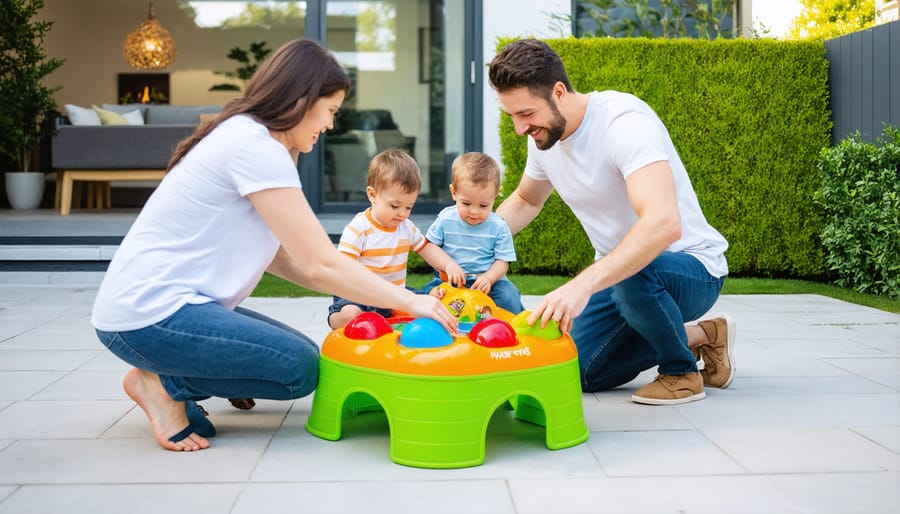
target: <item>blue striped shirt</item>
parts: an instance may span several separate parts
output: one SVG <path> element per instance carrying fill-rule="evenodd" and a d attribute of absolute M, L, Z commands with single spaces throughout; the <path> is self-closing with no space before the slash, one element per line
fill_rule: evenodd
<path fill-rule="evenodd" d="M 495 260 L 510 262 L 517 260 L 511 232 L 506 222 L 493 211 L 486 221 L 474 226 L 470 225 L 460 218 L 457 207 L 453 205 L 442 210 L 426 233 L 427 240 L 443 248 L 467 274 L 481 274 L 488 270 Z"/>

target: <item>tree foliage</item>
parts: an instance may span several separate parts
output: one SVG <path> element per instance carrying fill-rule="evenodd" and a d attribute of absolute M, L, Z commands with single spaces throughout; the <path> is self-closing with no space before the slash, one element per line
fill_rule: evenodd
<path fill-rule="evenodd" d="M 576 12 L 577 32 L 579 37 L 601 37 L 690 38 L 705 39 L 730 38 L 734 37 L 730 19 L 733 14 L 734 0 L 579 0 L 576 4 Z"/>
<path fill-rule="evenodd" d="M 875 22 L 876 11 L 875 0 L 800 0 L 802 7 L 800 14 L 791 22 L 787 37 L 791 39 L 826 40 L 844 35 L 873 26 Z"/>
<path fill-rule="evenodd" d="M 293 27 L 302 26 L 306 15 L 305 2 L 289 1 L 291 2 L 270 2 L 271 5 L 248 3 L 241 13 L 224 21 L 221 26 L 223 29 L 249 27 L 254 27 L 268 30 L 278 27 Z"/>
<path fill-rule="evenodd" d="M 376 2 L 371 4 L 366 4 L 361 8 L 357 18 L 356 46 L 358 51 L 370 51 L 374 52 L 385 51 L 394 51 L 396 42 L 396 5 L 388 2 Z"/>

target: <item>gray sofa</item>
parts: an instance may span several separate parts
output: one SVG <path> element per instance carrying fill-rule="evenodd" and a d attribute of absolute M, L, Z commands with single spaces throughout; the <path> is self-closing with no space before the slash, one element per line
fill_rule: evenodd
<path fill-rule="evenodd" d="M 80 181 L 91 182 L 90 186 L 101 187 L 102 191 L 88 190 L 89 205 L 92 199 L 98 199 L 94 206 L 101 207 L 109 204 L 109 182 L 158 180 L 162 178 L 170 157 L 179 142 L 193 133 L 200 121 L 201 114 L 215 114 L 221 111 L 221 106 L 119 105 L 104 104 L 102 108 L 122 113 L 140 108 L 145 125 L 72 125 L 64 118 L 59 119 L 56 132 L 51 140 L 51 163 L 57 174 L 57 204 L 62 215 L 67 215 L 71 208 L 74 183 Z"/>

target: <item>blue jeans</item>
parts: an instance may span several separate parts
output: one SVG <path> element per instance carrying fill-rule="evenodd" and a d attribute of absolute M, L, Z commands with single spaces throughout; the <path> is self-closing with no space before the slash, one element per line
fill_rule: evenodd
<path fill-rule="evenodd" d="M 641 372 L 658 364 L 660 374 L 679 375 L 697 371 L 696 360 L 688 348 L 684 323 L 697 319 L 709 310 L 717 300 L 725 279 L 711 276 L 697 258 L 687 254 L 664 252 L 637 274 L 609 288 L 592 295 L 583 313 L 574 319 L 571 334 L 578 350 L 583 391 L 590 392 L 609 389 L 630 382 Z"/>
<path fill-rule="evenodd" d="M 231 311 L 214 302 L 196 305 L 186 305 L 167 319 L 142 329 L 120 332 L 97 331 L 99 339 L 113 353 L 136 368 L 156 373 L 168 394 L 177 401 L 202 400 L 213 396 L 227 398 L 253 398 L 283 400 L 299 398 L 313 392 L 318 380 L 318 345 L 298 331 L 275 320 L 241 307 Z"/>
<path fill-rule="evenodd" d="M 491 289 L 488 295 L 494 302 L 497 306 L 514 314 L 518 314 L 524 310 L 520 293 L 514 284 L 505 277 L 503 277 L 492 285 Z M 444 282 L 436 272 L 434 277 L 431 281 L 427 283 L 423 289 L 423 293 L 427 293 Z M 477 277 L 473 275 L 466 275 L 466 287 L 471 287 Z"/>

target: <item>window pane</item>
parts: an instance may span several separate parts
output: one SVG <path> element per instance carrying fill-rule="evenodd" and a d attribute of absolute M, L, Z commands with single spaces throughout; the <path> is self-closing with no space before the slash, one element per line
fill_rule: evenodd
<path fill-rule="evenodd" d="M 325 202 L 365 202 L 366 177 L 369 162 L 374 155 L 387 148 L 401 148 L 415 158 L 421 170 L 423 186 L 419 201 L 447 196 L 445 174 L 445 72 L 443 25 L 443 2 L 415 0 L 377 0 L 351 1 L 329 0 L 326 5 L 326 40 L 328 46 L 351 75 L 352 91 L 344 103 L 334 129 L 325 140 L 325 181 L 323 188 Z"/>
<path fill-rule="evenodd" d="M 194 26 L 189 32 L 197 32 L 196 38 L 178 41 L 178 69 L 170 74 L 173 102 L 181 105 L 222 104 L 239 95 L 256 66 L 272 51 L 287 41 L 303 36 L 307 7 L 306 1 L 269 0 L 265 1 L 191 0 L 178 2 L 185 16 L 193 20 Z"/>

